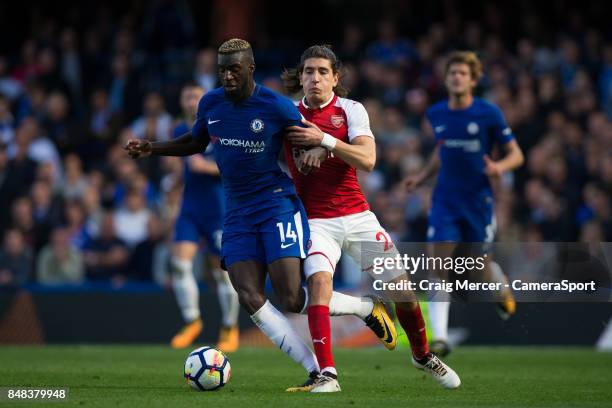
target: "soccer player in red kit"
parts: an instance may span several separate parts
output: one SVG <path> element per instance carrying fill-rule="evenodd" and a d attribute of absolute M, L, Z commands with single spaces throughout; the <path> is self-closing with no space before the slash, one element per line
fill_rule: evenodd
<path fill-rule="evenodd" d="M 312 46 L 302 54 L 299 66 L 294 70 L 286 71 L 283 76 L 285 88 L 291 92 L 303 91 L 305 95 L 297 106 L 304 119 L 305 128 L 294 126 L 288 128 L 285 151 L 297 191 L 305 206 L 309 221 L 312 242 L 303 266 L 307 282 L 307 311 L 310 331 L 321 374 L 310 392 L 340 392 L 331 346 L 330 311 L 329 307 L 333 291 L 333 273 L 343 250 L 361 264 L 361 243 L 388 243 L 389 255 L 398 253 L 387 233 L 370 210 L 358 183 L 356 170 L 370 171 L 374 168 L 376 157 L 374 135 L 370 129 L 368 114 L 361 103 L 345 98 L 347 92 L 339 84 L 341 65 L 333 51 L 327 46 Z M 413 302 L 396 303 L 397 316 L 410 341 L 413 365 L 431 375 L 445 388 L 456 388 L 461 384 L 457 374 L 429 351 L 425 331 L 425 325 L 417 299 L 412 296 Z"/>

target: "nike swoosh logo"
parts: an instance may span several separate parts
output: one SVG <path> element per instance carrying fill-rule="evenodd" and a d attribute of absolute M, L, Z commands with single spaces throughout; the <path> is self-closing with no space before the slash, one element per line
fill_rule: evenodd
<path fill-rule="evenodd" d="M 222 121 L 220 120 L 216 120 L 212 121 L 209 117 L 208 121 L 208 125 L 209 125 Z"/>
<path fill-rule="evenodd" d="M 446 128 L 446 126 L 445 126 L 441 125 L 443 126 L 438 126 L 434 128 L 434 131 L 437 133 L 439 133 L 445 130 Z"/>
<path fill-rule="evenodd" d="M 295 242 L 294 242 L 290 244 L 281 244 L 281 248 L 284 249 L 285 249 L 295 244 Z"/>
<path fill-rule="evenodd" d="M 393 339 L 389 328 L 384 318 L 382 319 L 385 327 L 387 333 L 387 337 L 385 340 L 386 343 L 391 343 Z"/>

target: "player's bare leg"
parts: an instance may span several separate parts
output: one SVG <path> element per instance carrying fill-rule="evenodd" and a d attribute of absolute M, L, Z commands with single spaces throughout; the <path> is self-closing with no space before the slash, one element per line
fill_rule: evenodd
<path fill-rule="evenodd" d="M 171 269 L 172 267 L 172 284 L 175 295 L 184 320 L 185 324 L 177 334 L 171 339 L 171 346 L 174 348 L 184 348 L 190 345 L 195 341 L 202 331 L 203 325 L 200 314 L 199 303 L 199 292 L 196 280 L 193 274 L 193 261 L 198 249 L 197 244 L 189 241 L 181 241 L 174 244 L 172 250 Z"/>
<path fill-rule="evenodd" d="M 311 376 L 318 376 L 319 367 L 315 356 L 302 340 L 282 313 L 275 308 L 266 298 L 264 292 L 266 269 L 264 264 L 251 260 L 234 262 L 229 266 L 228 270 L 231 281 L 238 294 L 240 304 L 249 314 L 254 322 L 271 341 L 296 362 L 304 367 Z M 276 261 L 268 266 L 270 276 L 276 291 L 284 287 L 288 289 L 295 285 L 295 276 L 297 273 L 298 289 L 281 298 L 287 306 L 293 295 L 297 300 L 294 306 L 299 304 L 299 259 L 293 259 L 297 262 L 279 262 L 289 258 L 285 258 Z M 277 284 L 283 274 L 292 282 L 285 286 Z M 281 293 L 276 293 L 281 297 Z"/>
<path fill-rule="evenodd" d="M 228 272 L 221 268 L 220 256 L 214 255 L 209 255 L 208 259 L 213 279 L 216 281 L 216 288 L 222 314 L 221 318 L 222 322 L 218 339 L 217 348 L 225 353 L 237 351 L 239 344 L 239 335 L 238 322 L 239 308 L 238 295 L 231 283 Z"/>

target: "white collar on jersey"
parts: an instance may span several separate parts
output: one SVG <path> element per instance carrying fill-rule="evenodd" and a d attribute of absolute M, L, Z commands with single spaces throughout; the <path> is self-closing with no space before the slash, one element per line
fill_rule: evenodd
<path fill-rule="evenodd" d="M 320 106 L 319 105 L 318 109 L 322 109 L 328 106 L 333 100 L 335 96 L 335 94 L 333 91 L 332 94 L 329 100 Z M 314 109 L 310 107 L 309 107 L 306 102 L 306 98 L 305 95 L 302 99 L 302 105 L 308 109 Z"/>

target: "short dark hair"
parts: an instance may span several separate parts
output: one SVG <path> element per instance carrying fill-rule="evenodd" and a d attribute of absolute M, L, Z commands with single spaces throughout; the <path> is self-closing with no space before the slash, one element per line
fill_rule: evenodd
<path fill-rule="evenodd" d="M 483 69 L 482 64 L 478 57 L 476 53 L 472 51 L 454 51 L 449 54 L 446 61 L 445 68 L 445 75 L 447 74 L 452 64 L 467 64 L 470 70 L 470 75 L 473 80 L 478 81 L 480 80 L 483 74 Z"/>
<path fill-rule="evenodd" d="M 249 42 L 245 40 L 237 38 L 233 38 L 224 42 L 218 49 L 218 54 L 228 54 L 250 50 L 252 50 L 251 46 Z"/>
<path fill-rule="evenodd" d="M 313 45 L 305 50 L 301 55 L 300 62 L 296 68 L 289 69 L 285 69 L 281 77 L 283 81 L 283 85 L 287 93 L 293 94 L 301 91 L 302 89 L 299 78 L 303 71 L 306 60 L 312 58 L 322 58 L 329 61 L 334 74 L 338 74 L 340 79 L 344 76 L 344 69 L 341 62 L 333 51 L 330 45 Z M 333 89 L 334 93 L 340 97 L 344 97 L 348 95 L 349 90 L 339 83 Z"/>

